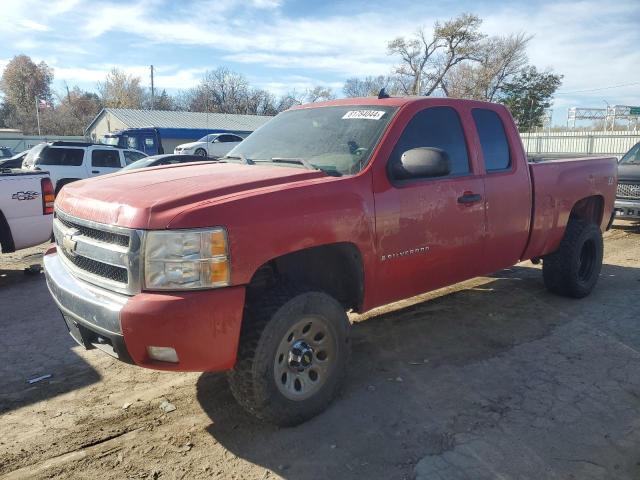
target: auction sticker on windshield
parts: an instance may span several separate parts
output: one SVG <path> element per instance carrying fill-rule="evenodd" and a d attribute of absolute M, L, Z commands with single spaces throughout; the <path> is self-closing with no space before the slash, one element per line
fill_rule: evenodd
<path fill-rule="evenodd" d="M 352 111 L 347 111 L 341 119 L 365 119 L 378 120 L 382 118 L 385 113 L 384 111 L 368 110 L 356 110 Z"/>

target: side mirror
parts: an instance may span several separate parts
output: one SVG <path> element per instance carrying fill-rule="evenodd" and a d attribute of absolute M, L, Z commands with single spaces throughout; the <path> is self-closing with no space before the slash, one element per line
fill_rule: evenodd
<path fill-rule="evenodd" d="M 450 163 L 448 154 L 442 149 L 427 147 L 419 147 L 407 151 L 402 154 L 399 162 L 394 163 L 392 170 L 393 179 L 402 180 L 447 176 L 450 172 Z"/>

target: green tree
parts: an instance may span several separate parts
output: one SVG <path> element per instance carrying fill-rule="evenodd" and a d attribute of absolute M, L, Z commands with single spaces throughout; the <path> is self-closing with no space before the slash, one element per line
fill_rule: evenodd
<path fill-rule="evenodd" d="M 509 108 L 518 126 L 521 131 L 529 131 L 534 128 L 543 126 L 544 111 L 551 106 L 553 96 L 561 84 L 563 77 L 550 71 L 539 72 L 534 65 L 525 68 L 509 82 L 503 86 L 500 101 Z"/>

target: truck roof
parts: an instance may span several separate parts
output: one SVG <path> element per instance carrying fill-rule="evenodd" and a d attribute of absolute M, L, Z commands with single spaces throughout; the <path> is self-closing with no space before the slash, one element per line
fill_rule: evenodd
<path fill-rule="evenodd" d="M 291 110 L 329 106 L 356 106 L 360 105 L 375 106 L 389 106 L 400 107 L 412 103 L 417 103 L 445 105 L 455 106 L 464 105 L 483 107 L 504 108 L 504 106 L 495 103 L 464 99 L 441 97 L 409 96 L 381 98 L 373 97 L 359 97 L 339 99 L 320 102 L 310 103 L 292 107 Z"/>

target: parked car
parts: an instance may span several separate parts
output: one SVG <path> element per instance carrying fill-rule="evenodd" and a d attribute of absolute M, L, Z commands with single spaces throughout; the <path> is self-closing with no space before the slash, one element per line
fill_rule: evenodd
<path fill-rule="evenodd" d="M 0 147 L 0 160 L 5 160 L 10 158 L 14 155 L 10 148 L 4 147 Z"/>
<path fill-rule="evenodd" d="M 123 168 L 122 170 L 130 170 L 166 165 L 178 164 L 182 163 L 195 162 L 210 161 L 210 158 L 194 155 L 187 155 L 165 154 L 163 155 L 156 155 L 143 158 L 132 163 Z"/>
<path fill-rule="evenodd" d="M 22 167 L 22 163 L 28 152 L 28 149 L 11 157 L 0 161 L 0 168 L 11 168 L 13 169 Z"/>
<path fill-rule="evenodd" d="M 232 134 L 223 134 L 217 133 L 206 135 L 195 142 L 182 144 L 177 146 L 174 151 L 175 154 L 189 154 L 217 158 L 225 155 L 236 146 L 244 139 L 238 135 Z"/>
<path fill-rule="evenodd" d="M 631 219 L 640 219 L 640 141 L 628 151 L 620 160 L 618 166 L 618 182 L 615 206 L 615 214 L 616 218 Z"/>
<path fill-rule="evenodd" d="M 107 133 L 100 139 L 101 143 L 124 148 L 131 148 L 145 152 L 148 155 L 164 154 L 173 150 L 182 143 L 190 142 L 213 133 L 220 133 L 220 130 L 213 129 L 191 128 L 163 128 L 147 127 L 145 128 L 129 128 Z M 237 131 L 234 133 L 246 136 L 252 132 L 249 131 Z"/>
<path fill-rule="evenodd" d="M 131 149 L 125 149 L 99 144 L 80 142 L 56 141 L 37 145 L 30 150 L 23 162 L 23 168 L 32 170 L 45 169 L 49 172 L 57 194 L 64 185 L 78 180 L 115 172 L 125 166 L 147 156 L 142 152 Z"/>
<path fill-rule="evenodd" d="M 281 425 L 295 425 L 321 412 L 335 398 L 349 362 L 350 325 L 345 311 L 359 312 L 509 267 L 524 259 L 541 262 L 545 286 L 555 294 L 581 299 L 594 289 L 601 270 L 604 232 L 613 209 L 617 176 L 616 158 L 575 159 L 528 163 L 515 123 L 505 106 L 475 101 L 425 97 L 345 99 L 296 107 L 273 118 L 230 152 L 224 161 L 117 174 L 69 185 L 56 197 L 55 244 L 44 257 L 47 282 L 72 336 L 87 349 L 96 346 L 121 360 L 145 367 L 174 371 L 227 371 L 232 394 L 251 414 Z"/>
<path fill-rule="evenodd" d="M 54 192 L 53 185 L 47 172 L 27 172 L 20 170 L 0 169 L 0 244 L 2 253 L 8 253 L 40 244 L 51 238 L 54 203 Z"/>

